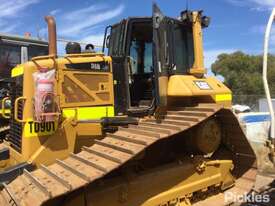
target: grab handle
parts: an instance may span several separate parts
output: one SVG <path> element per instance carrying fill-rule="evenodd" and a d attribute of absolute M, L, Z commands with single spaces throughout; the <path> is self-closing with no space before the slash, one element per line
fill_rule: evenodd
<path fill-rule="evenodd" d="M 22 123 L 27 122 L 25 120 L 21 119 L 19 119 L 18 114 L 18 105 L 21 100 L 26 100 L 26 97 L 20 97 L 15 100 L 14 109 L 14 118 L 17 122 Z"/>

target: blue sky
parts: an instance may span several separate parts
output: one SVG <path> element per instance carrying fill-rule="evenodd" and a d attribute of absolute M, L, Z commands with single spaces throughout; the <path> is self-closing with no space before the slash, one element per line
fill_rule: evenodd
<path fill-rule="evenodd" d="M 58 29 L 58 34 L 59 38 L 89 42 L 96 44 L 101 44 L 105 26 L 111 24 L 118 22 L 121 18 L 125 18 L 129 16 L 151 16 L 152 4 L 152 0 L 59 0 L 0 0 L 0 32 L 5 33 L 9 33 L 22 35 L 26 32 L 31 32 L 33 36 L 37 36 L 38 32 L 41 37 L 46 38 L 46 25 L 44 21 L 43 16 L 51 14 L 56 17 Z M 189 8 L 204 10 L 205 14 L 212 17 L 211 26 L 204 30 L 204 40 L 205 58 L 206 66 L 209 67 L 215 60 L 217 55 L 223 52 L 231 52 L 238 50 L 253 54 L 261 54 L 265 27 L 272 7 L 275 7 L 275 0 L 189 0 Z M 156 0 L 162 10 L 166 15 L 176 17 L 180 12 L 186 8 L 186 0 Z M 275 28 L 271 39 L 275 47 Z M 64 45 L 59 44 L 59 48 Z"/>

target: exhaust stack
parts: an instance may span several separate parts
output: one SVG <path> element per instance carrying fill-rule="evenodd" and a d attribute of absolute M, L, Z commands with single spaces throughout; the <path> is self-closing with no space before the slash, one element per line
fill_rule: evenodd
<path fill-rule="evenodd" d="M 57 45 L 56 28 L 56 24 L 55 20 L 53 16 L 46 16 L 45 19 L 48 25 L 48 30 L 49 46 L 49 55 L 52 55 L 56 57 L 57 55 Z"/>

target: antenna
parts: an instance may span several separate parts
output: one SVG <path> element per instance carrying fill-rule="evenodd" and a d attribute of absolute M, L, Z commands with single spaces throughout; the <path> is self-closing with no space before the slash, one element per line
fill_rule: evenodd
<path fill-rule="evenodd" d="M 190 9 L 189 8 L 189 0 L 186 0 L 186 10 Z"/>
<path fill-rule="evenodd" d="M 40 41 L 41 40 L 40 33 L 40 28 L 38 24 L 36 28 L 37 32 L 37 37 Z"/>

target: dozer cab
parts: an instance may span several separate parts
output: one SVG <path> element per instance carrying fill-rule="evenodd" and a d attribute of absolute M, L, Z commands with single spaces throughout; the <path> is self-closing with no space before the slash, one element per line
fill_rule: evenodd
<path fill-rule="evenodd" d="M 0 198 L 1 205 L 110 205 L 114 206 L 131 205 L 155 206 L 166 205 L 214 204 L 219 205 L 225 204 L 223 191 L 245 193 L 251 190 L 256 175 L 255 156 L 235 116 L 231 110 L 231 91 L 222 83 L 213 77 L 206 77 L 203 62 L 202 28 L 209 26 L 209 18 L 197 11 L 183 11 L 178 19 L 164 16 L 155 4 L 152 17 L 129 18 L 106 28 L 104 46 L 108 47 L 109 57 L 101 53 L 81 52 L 78 44 L 72 43 L 67 47 L 68 54 L 64 58 L 56 56 L 56 40 L 54 18 L 47 17 L 49 28 L 50 56 L 35 57 L 28 63 L 21 65 L 24 69 L 18 80 L 23 86 L 22 96 L 17 96 L 13 101 L 15 106 L 14 120 L 22 132 L 10 146 L 6 141 L 2 146 L 8 149 L 10 157 L 6 159 L 8 167 L 4 170 L 3 187 Z M 39 83 L 46 87 L 53 86 L 53 90 L 40 98 L 36 98 Z M 37 81 L 37 76 L 45 76 L 54 73 L 54 78 L 49 81 Z M 33 166 L 38 167 L 32 172 Z M 18 108 L 21 112 L 18 117 Z"/>

